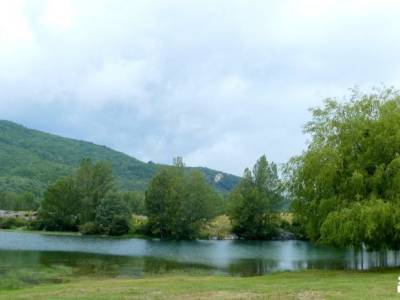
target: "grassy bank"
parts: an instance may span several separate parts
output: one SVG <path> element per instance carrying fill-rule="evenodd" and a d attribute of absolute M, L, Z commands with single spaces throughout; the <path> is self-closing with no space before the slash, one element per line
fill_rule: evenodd
<path fill-rule="evenodd" d="M 244 278 L 219 276 L 192 276 L 182 275 L 156 276 L 140 279 L 107 279 L 101 278 L 95 279 L 81 278 L 62 283 L 46 283 L 34 286 L 26 286 L 15 289 L 3 288 L 0 292 L 0 299 L 94 299 L 98 300 L 121 299 L 400 299 L 396 292 L 397 278 L 400 273 L 400 268 L 382 271 L 359 272 L 343 271 L 319 271 L 283 272 L 265 276 Z"/>

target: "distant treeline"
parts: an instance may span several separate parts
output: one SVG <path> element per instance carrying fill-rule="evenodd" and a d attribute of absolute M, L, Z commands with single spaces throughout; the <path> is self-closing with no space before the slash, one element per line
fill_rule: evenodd
<path fill-rule="evenodd" d="M 0 192 L 0 209 L 4 210 L 19 211 L 28 211 L 37 210 L 40 204 L 40 197 L 36 196 L 32 192 L 27 192 L 18 194 L 13 192 Z"/>
<path fill-rule="evenodd" d="M 244 178 L 237 188 L 229 195 L 218 193 L 207 181 L 201 172 L 194 170 L 187 172 L 181 158 L 175 159 L 174 166 L 160 169 L 151 181 L 145 193 L 118 191 L 114 183 L 111 165 L 105 161 L 95 163 L 88 159 L 83 161 L 73 175 L 62 178 L 48 188 L 38 209 L 38 217 L 32 226 L 37 229 L 56 231 L 79 231 L 85 234 L 121 235 L 129 232 L 132 228 L 141 234 L 163 238 L 178 239 L 196 239 L 206 234 L 204 230 L 208 225 L 209 230 L 219 231 L 219 226 L 226 226 L 226 220 L 217 216 L 229 215 L 232 225 L 225 234 L 232 233 L 242 238 L 251 239 L 266 239 L 276 237 L 281 221 L 278 214 L 283 198 L 283 185 L 279 178 L 276 165 L 268 163 L 264 155 L 259 159 L 252 172 L 246 169 Z M 146 221 L 135 225 L 131 214 L 147 216 Z"/>

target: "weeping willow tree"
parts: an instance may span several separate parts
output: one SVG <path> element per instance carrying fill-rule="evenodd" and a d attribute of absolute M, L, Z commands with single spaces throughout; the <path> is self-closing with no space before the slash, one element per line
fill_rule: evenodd
<path fill-rule="evenodd" d="M 292 158 L 287 166 L 289 191 L 293 200 L 292 207 L 296 223 L 301 224 L 303 233 L 312 240 L 340 246 L 352 246 L 358 248 L 364 245 L 372 249 L 399 248 L 400 242 L 400 95 L 391 88 L 369 94 L 354 92 L 350 100 L 346 102 L 329 99 L 325 101 L 322 107 L 312 109 L 312 119 L 305 127 L 305 133 L 310 134 L 311 140 L 306 151 L 300 156 Z"/>

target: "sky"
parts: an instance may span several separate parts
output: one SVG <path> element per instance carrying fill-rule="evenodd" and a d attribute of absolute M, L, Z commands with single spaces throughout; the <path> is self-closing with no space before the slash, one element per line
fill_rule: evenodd
<path fill-rule="evenodd" d="M 349 0 L 345 1 L 317 0 L 136 0 L 81 0 L 77 1 L 55 0 L 0 0 L 0 118 L 16 122 L 32 128 L 68 137 L 89 141 L 121 151 L 144 161 L 171 163 L 174 156 L 182 156 L 187 165 L 208 167 L 240 175 L 245 167 L 252 166 L 263 153 L 271 161 L 282 163 L 306 149 L 307 138 L 301 130 L 310 117 L 309 108 L 319 106 L 326 97 L 344 97 L 356 85 L 364 92 L 381 85 L 399 87 L 400 71 L 400 1 L 378 0 Z"/>

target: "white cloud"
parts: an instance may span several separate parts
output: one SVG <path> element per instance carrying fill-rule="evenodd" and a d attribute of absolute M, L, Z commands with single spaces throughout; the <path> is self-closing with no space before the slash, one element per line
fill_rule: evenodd
<path fill-rule="evenodd" d="M 400 20 L 398 16 L 400 2 L 387 0 L 381 1 L 285 0 L 256 1 L 234 0 L 212 1 L 156 0 L 136 1 L 122 0 L 110 1 L 46 0 L 28 1 L 0 0 L 0 118 L 10 119 L 40 129 L 108 145 L 142 159 L 169 163 L 174 155 L 183 155 L 189 164 L 199 164 L 240 174 L 246 166 L 251 166 L 260 154 L 266 153 L 269 159 L 282 162 L 303 150 L 306 137 L 302 133 L 302 126 L 309 118 L 308 107 L 319 104 L 324 97 L 344 95 L 351 86 L 360 85 L 364 90 L 381 83 L 398 85 L 400 65 L 398 61 Z"/>
<path fill-rule="evenodd" d="M 73 9 L 71 5 L 70 1 L 64 0 L 47 0 L 45 12 L 42 18 L 44 24 L 49 27 L 50 30 L 61 31 L 66 31 L 70 29 L 73 25 Z"/>
<path fill-rule="evenodd" d="M 119 61 L 106 62 L 100 68 L 87 73 L 87 77 L 83 79 L 78 89 L 78 102 L 83 104 L 88 109 L 93 109 L 97 110 L 102 108 L 111 102 L 116 105 L 120 104 L 134 107 L 142 113 L 148 114 L 149 104 L 151 92 L 149 90 L 153 84 L 157 84 L 157 69 L 148 62 L 141 60 L 136 61 L 118 60 Z"/>
<path fill-rule="evenodd" d="M 230 98 L 241 97 L 245 94 L 248 89 L 248 83 L 243 79 L 236 75 L 231 75 L 224 78 L 223 79 L 220 88 L 220 92 L 221 98 Z"/>
<path fill-rule="evenodd" d="M 2 50 L 10 50 L 19 45 L 25 42 L 30 42 L 32 39 L 32 33 L 29 27 L 27 20 L 23 14 L 24 2 L 16 0 L 14 1 L 0 0 L 0 43 L 3 45 Z"/>

